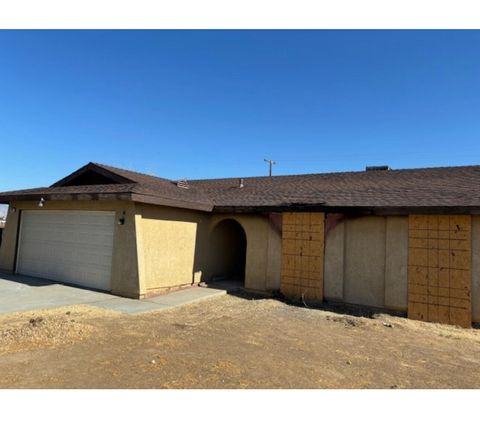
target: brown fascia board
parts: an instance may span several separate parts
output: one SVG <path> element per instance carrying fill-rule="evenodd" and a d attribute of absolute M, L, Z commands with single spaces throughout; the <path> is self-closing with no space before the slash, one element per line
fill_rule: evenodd
<path fill-rule="evenodd" d="M 42 197 L 46 197 L 45 196 L 39 193 L 40 194 L 27 194 L 29 195 L 23 194 L 1 195 L 0 196 L 0 203 L 4 204 L 8 204 L 14 201 L 23 201 L 34 200 L 38 200 Z"/>
<path fill-rule="evenodd" d="M 212 204 L 194 202 L 178 200 L 149 195 L 141 194 L 136 194 L 134 193 L 130 195 L 132 201 L 141 203 L 171 207 L 188 209 L 192 210 L 208 212 L 212 212 L 214 207 Z"/>
<path fill-rule="evenodd" d="M 329 206 L 322 210 L 326 213 L 341 213 L 347 215 L 375 215 L 379 216 L 412 215 L 418 214 L 419 215 L 459 215 L 463 214 L 470 215 L 475 215 L 480 214 L 480 206 L 380 206 L 348 207 L 341 207 Z"/>
<path fill-rule="evenodd" d="M 323 203 L 307 204 L 291 203 L 293 204 L 265 205 L 261 205 L 257 206 L 253 205 L 235 206 L 224 206 L 216 205 L 213 210 L 214 212 L 223 213 L 252 213 L 275 212 L 280 212 L 311 211 L 324 212 L 325 210 Z"/>
<path fill-rule="evenodd" d="M 123 176 L 114 173 L 98 165 L 91 163 L 89 163 L 65 177 L 51 185 L 50 187 L 59 187 L 63 186 L 70 181 L 76 178 L 87 171 L 93 171 L 98 173 L 117 182 L 119 184 L 131 183 L 135 183 L 135 182 Z"/>
<path fill-rule="evenodd" d="M 292 204 L 269 206 L 215 206 L 211 204 L 177 200 L 149 195 L 126 192 L 122 193 L 95 193 L 67 194 L 62 193 L 52 194 L 40 193 L 24 194 L 0 195 L 0 203 L 9 203 L 15 201 L 36 201 L 43 197 L 45 201 L 63 201 L 116 200 L 131 201 L 148 204 L 173 207 L 207 212 L 222 213 L 254 213 L 277 212 L 309 212 L 341 213 L 349 215 L 397 215 L 420 214 L 461 214 L 480 215 L 480 206 L 396 206 L 358 207 L 330 206 L 318 204 Z"/>
<path fill-rule="evenodd" d="M 367 213 L 371 215 L 381 215 L 385 216 L 390 215 L 407 215 L 411 214 L 426 215 L 476 215 L 480 214 L 480 206 L 402 206 L 398 207 L 382 207 L 356 208 L 344 209 L 343 212 L 348 214 L 348 212 Z M 336 209 L 336 212 L 342 212 L 342 211 Z"/>
<path fill-rule="evenodd" d="M 131 200 L 130 193 L 81 193 L 77 194 L 53 193 L 48 194 L 40 193 L 33 194 L 20 194 L 4 196 L 0 196 L 0 203 L 4 203 L 8 204 L 14 201 L 36 201 L 42 198 L 46 201 L 70 201 L 77 200 L 81 201 L 102 200 Z"/>
<path fill-rule="evenodd" d="M 209 212 L 213 211 L 213 205 L 209 204 L 177 200 L 148 195 L 127 192 L 121 193 L 81 193 L 77 194 L 67 193 L 59 193 L 45 194 L 40 192 L 32 194 L 20 194 L 4 196 L 0 196 L 0 203 L 9 203 L 13 201 L 39 201 L 41 197 L 46 201 L 87 201 L 116 200 L 131 201 L 148 204 L 188 209 L 193 210 Z"/>
<path fill-rule="evenodd" d="M 291 205 L 267 206 L 215 206 L 213 212 L 218 213 L 246 213 L 285 212 L 313 212 L 340 213 L 348 215 L 376 215 L 380 216 L 395 215 L 424 214 L 449 214 L 453 215 L 458 214 L 480 215 L 480 206 L 426 206 L 422 207 L 414 206 L 402 206 L 394 207 L 390 206 L 378 207 L 369 207 L 367 206 L 361 207 L 329 206 L 317 204 L 312 205 L 304 204 L 293 204 Z"/>

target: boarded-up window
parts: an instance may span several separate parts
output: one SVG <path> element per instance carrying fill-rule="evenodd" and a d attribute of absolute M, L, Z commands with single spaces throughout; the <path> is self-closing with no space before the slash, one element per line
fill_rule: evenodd
<path fill-rule="evenodd" d="M 281 290 L 284 295 L 290 298 L 297 299 L 301 298 L 311 302 L 321 302 L 323 298 L 323 269 L 324 247 L 324 213 L 284 213 L 283 217 L 282 236 L 282 259 Z"/>
<path fill-rule="evenodd" d="M 408 318 L 458 325 L 465 327 L 471 327 L 471 216 L 423 215 L 411 215 L 409 219 L 409 258 L 408 281 L 409 286 L 408 301 Z"/>

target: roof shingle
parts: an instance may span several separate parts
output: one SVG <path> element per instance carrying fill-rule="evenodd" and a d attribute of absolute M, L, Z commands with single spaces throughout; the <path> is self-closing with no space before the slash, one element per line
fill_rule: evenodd
<path fill-rule="evenodd" d="M 480 166 L 447 167 L 353 172 L 311 174 L 264 177 L 247 177 L 243 179 L 243 187 L 239 186 L 240 178 L 192 180 L 188 182 L 188 188 L 178 187 L 174 181 L 100 164 L 93 164 L 96 168 L 100 168 L 128 179 L 131 183 L 42 188 L 0 193 L 0 202 L 32 196 L 94 194 L 129 194 L 132 200 L 141 200 L 141 197 L 149 198 L 150 203 L 210 211 L 214 209 L 221 210 L 234 209 L 271 209 L 298 206 L 317 206 L 325 209 L 364 208 L 409 208 L 452 207 L 470 209 L 480 209 Z"/>
<path fill-rule="evenodd" d="M 320 204 L 331 207 L 412 207 L 455 206 L 476 207 L 480 206 L 480 166 L 467 166 L 463 167 L 450 167 L 392 170 L 332 173 L 244 178 L 244 187 L 240 189 L 236 178 L 228 179 L 198 180 L 190 182 L 192 187 L 201 190 L 211 198 L 215 206 L 240 206 L 244 205 L 273 206 L 280 204 Z"/>

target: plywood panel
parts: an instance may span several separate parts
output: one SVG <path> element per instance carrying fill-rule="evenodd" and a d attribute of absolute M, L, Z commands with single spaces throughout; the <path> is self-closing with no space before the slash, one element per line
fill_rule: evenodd
<path fill-rule="evenodd" d="M 324 235 L 324 213 L 283 213 L 282 250 L 281 291 L 286 297 L 293 299 L 302 299 L 308 302 L 321 302 L 323 298 L 323 285 Z"/>
<path fill-rule="evenodd" d="M 408 284 L 408 314 L 409 318 L 434 322 L 448 323 L 470 328 L 472 320 L 471 291 L 471 216 L 461 215 L 450 216 L 442 215 L 411 215 L 409 219 L 409 261 Z"/>

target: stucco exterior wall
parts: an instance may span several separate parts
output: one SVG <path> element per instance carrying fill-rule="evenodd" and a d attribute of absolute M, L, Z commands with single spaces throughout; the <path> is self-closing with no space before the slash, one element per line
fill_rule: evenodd
<path fill-rule="evenodd" d="M 396 310 L 405 311 L 408 307 L 408 216 L 390 216 L 386 218 L 386 235 L 385 294 L 385 307 Z"/>
<path fill-rule="evenodd" d="M 19 219 L 19 210 L 16 205 L 11 205 L 8 212 L 7 221 L 4 230 L 2 240 L 2 244 L 0 247 L 0 270 L 5 272 L 12 273 L 14 269 L 16 247 Z"/>
<path fill-rule="evenodd" d="M 229 215 L 221 215 L 217 214 L 212 216 L 209 222 L 206 238 L 207 244 L 209 240 L 209 235 L 217 224 L 224 219 L 234 219 L 242 226 L 246 234 L 247 242 L 246 258 L 245 281 L 245 288 L 257 291 L 271 292 L 280 288 L 281 254 L 281 236 L 266 216 L 241 214 Z M 211 253 L 208 249 L 208 244 L 205 263 L 208 273 L 208 264 L 215 262 L 209 258 Z"/>
<path fill-rule="evenodd" d="M 0 270 L 11 273 L 15 271 L 15 256 L 17 244 L 17 235 L 21 210 L 71 210 L 114 211 L 116 215 L 115 224 L 112 264 L 111 289 L 113 294 L 134 298 L 139 297 L 139 288 L 140 290 L 137 250 L 135 215 L 135 208 L 133 202 L 121 201 L 46 201 L 44 208 L 39 208 L 36 202 L 29 201 L 13 202 L 10 207 L 3 241 L 0 250 Z M 122 216 L 125 220 L 124 224 L 120 225 L 119 220 Z"/>
<path fill-rule="evenodd" d="M 203 280 L 203 269 L 206 247 L 206 243 L 203 239 L 208 222 L 208 216 L 203 213 L 181 209 L 143 204 L 136 204 L 137 230 L 139 245 L 139 257 L 141 269 L 141 287 L 142 293 L 151 293 L 162 289 L 182 286 L 197 283 Z"/>
<path fill-rule="evenodd" d="M 325 299 L 333 301 L 343 301 L 344 268 L 345 244 L 345 222 L 341 222 L 328 232 L 325 239 L 325 252 L 324 275 L 324 295 Z"/>
<path fill-rule="evenodd" d="M 137 224 L 136 228 L 139 252 L 138 256 L 140 269 L 140 289 L 143 294 L 210 280 L 215 271 L 215 251 L 211 248 L 212 242 L 211 235 L 216 225 L 224 219 L 235 219 L 243 228 L 246 234 L 247 241 L 245 279 L 245 288 L 260 291 L 269 291 L 278 290 L 280 286 L 281 236 L 265 216 L 257 215 L 215 215 L 187 210 L 143 204 L 135 204 Z"/>
<path fill-rule="evenodd" d="M 408 216 L 366 216 L 357 218 L 346 218 L 327 233 L 325 247 L 324 295 L 327 300 L 338 301 L 375 307 L 399 310 L 407 310 Z"/>
<path fill-rule="evenodd" d="M 265 287 L 266 291 L 275 291 L 280 289 L 281 273 L 281 265 L 282 243 L 280 232 L 269 224 L 268 229 L 267 254 L 266 278 Z"/>
<path fill-rule="evenodd" d="M 346 221 L 345 251 L 344 298 L 346 302 L 376 307 L 384 307 L 385 261 L 386 218 L 370 216 Z"/>
<path fill-rule="evenodd" d="M 92 210 L 115 211 L 116 215 L 112 263 L 111 289 L 113 294 L 136 298 L 142 297 L 151 292 L 200 282 L 209 279 L 209 269 L 213 262 L 209 236 L 216 224 L 223 219 L 230 218 L 236 220 L 244 228 L 247 238 L 247 245 L 245 283 L 246 288 L 261 291 L 279 290 L 280 284 L 281 240 L 279 232 L 273 227 L 268 218 L 260 215 L 214 215 L 188 210 L 119 201 L 47 201 L 44 208 L 39 208 L 37 202 L 25 201 L 12 204 L 9 214 L 0 251 L 0 269 L 7 272 L 14 272 L 18 224 L 19 217 L 21 210 Z M 126 221 L 120 226 L 119 220 L 122 216 Z"/>
<path fill-rule="evenodd" d="M 210 280 L 215 271 L 215 251 L 211 248 L 212 242 L 211 235 L 216 225 L 224 219 L 235 219 L 243 228 L 246 234 L 247 242 L 245 276 L 245 288 L 258 291 L 269 291 L 278 290 L 280 286 L 281 236 L 265 216 L 257 215 L 215 215 L 180 209 L 140 204 L 136 204 L 136 214 L 139 219 L 137 227 L 138 239 L 141 244 L 139 254 L 140 265 L 144 271 L 140 273 L 142 292 L 150 293 L 163 289 L 197 283 Z"/>
<path fill-rule="evenodd" d="M 134 298 L 139 298 L 141 294 L 140 285 L 140 274 L 138 254 L 137 248 L 138 248 L 135 212 L 135 208 L 133 203 L 120 203 L 119 207 L 116 211 L 116 221 L 113 248 L 112 271 L 112 293 L 118 295 Z M 118 222 L 122 215 L 125 219 L 124 225 L 120 225 Z"/>

